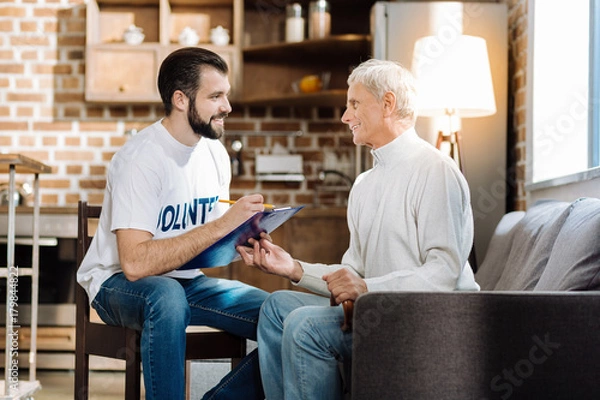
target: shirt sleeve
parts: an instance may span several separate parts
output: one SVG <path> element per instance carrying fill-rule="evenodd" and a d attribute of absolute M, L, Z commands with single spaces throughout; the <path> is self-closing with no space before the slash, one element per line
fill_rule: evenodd
<path fill-rule="evenodd" d="M 364 268 L 361 261 L 359 245 L 357 239 L 356 228 L 354 223 L 354 219 L 350 211 L 347 216 L 350 233 L 350 240 L 349 247 L 344 254 L 340 264 L 309 263 L 298 260 L 304 271 L 304 273 L 297 285 L 305 288 L 319 294 L 326 296 L 330 295 L 326 282 L 322 278 L 322 276 L 340 269 L 345 268 L 355 273 L 357 276 L 364 277 Z M 352 199 L 349 199 L 349 210 L 351 210 Z"/>

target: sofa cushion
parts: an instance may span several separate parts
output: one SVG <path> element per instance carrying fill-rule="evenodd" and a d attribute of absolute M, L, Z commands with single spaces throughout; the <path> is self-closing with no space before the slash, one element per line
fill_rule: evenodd
<path fill-rule="evenodd" d="M 534 290 L 600 290 L 600 199 L 590 198 L 582 198 L 572 204 L 572 210 L 560 231 L 546 267 Z"/>
<path fill-rule="evenodd" d="M 525 211 L 514 211 L 505 214 L 496 227 L 493 235 L 488 246 L 485 258 L 477 270 L 475 277 L 476 282 L 480 285 L 481 290 L 493 290 L 501 276 L 506 266 L 506 258 L 512 246 L 517 223 L 524 217 Z"/>
<path fill-rule="evenodd" d="M 525 215 L 517 224 L 511 248 L 506 261 L 506 266 L 494 289 L 495 290 L 533 290 L 539 279 L 548 261 L 557 236 L 570 211 L 570 203 L 555 201 L 543 201 L 537 203 L 528 210 Z"/>

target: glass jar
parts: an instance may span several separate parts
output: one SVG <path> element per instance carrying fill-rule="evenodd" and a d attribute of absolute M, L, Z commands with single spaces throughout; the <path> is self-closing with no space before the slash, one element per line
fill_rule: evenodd
<path fill-rule="evenodd" d="M 327 0 L 318 0 L 310 3 L 309 6 L 309 39 L 321 39 L 330 35 L 331 29 L 331 22 L 330 7 Z"/>
<path fill-rule="evenodd" d="M 299 42 L 304 40 L 304 19 L 302 16 L 302 6 L 298 3 L 294 3 L 286 6 L 286 29 L 285 42 Z"/>

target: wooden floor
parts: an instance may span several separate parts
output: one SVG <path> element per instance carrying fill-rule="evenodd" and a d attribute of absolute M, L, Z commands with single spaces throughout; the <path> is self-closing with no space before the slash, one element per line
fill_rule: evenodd
<path fill-rule="evenodd" d="M 40 382 L 42 387 L 40 391 L 36 392 L 33 396 L 34 400 L 65 400 L 74 398 L 74 372 L 70 371 L 37 371 L 36 379 Z M 90 372 L 90 395 L 89 400 L 122 400 L 124 397 L 124 384 L 125 380 L 123 372 Z M 26 373 L 20 376 L 20 380 L 28 380 Z"/>

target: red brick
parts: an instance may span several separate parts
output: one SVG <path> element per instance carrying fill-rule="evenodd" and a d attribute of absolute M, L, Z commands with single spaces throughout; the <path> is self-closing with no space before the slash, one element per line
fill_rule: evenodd
<path fill-rule="evenodd" d="M 53 179 L 50 177 L 44 177 L 44 179 L 40 179 L 40 187 L 43 188 L 49 188 L 62 189 L 69 188 L 70 186 L 70 181 L 66 179 Z"/>
<path fill-rule="evenodd" d="M 83 171 L 83 167 L 80 165 L 67 165 L 67 174 L 72 175 L 81 175 L 81 174 Z"/>
<path fill-rule="evenodd" d="M 13 32 L 14 30 L 13 23 L 12 21 L 8 19 L 3 19 L 5 20 L 0 20 L 0 32 Z"/>
<path fill-rule="evenodd" d="M 57 137 L 53 136 L 44 135 L 42 138 L 42 145 L 45 146 L 56 146 L 58 142 L 58 141 Z"/>
<path fill-rule="evenodd" d="M 87 139 L 87 146 L 94 147 L 104 147 L 104 139 L 100 137 L 91 137 Z"/>
<path fill-rule="evenodd" d="M 38 30 L 38 26 L 36 21 L 21 21 L 20 24 L 20 28 L 21 32 L 37 32 Z"/>
<path fill-rule="evenodd" d="M 104 179 L 83 179 L 79 181 L 79 187 L 82 189 L 104 189 L 106 186 L 106 180 Z"/>
<path fill-rule="evenodd" d="M 229 131 L 248 131 L 252 132 L 255 131 L 255 126 L 253 122 L 236 121 L 232 121 L 228 118 L 225 123 L 226 132 Z"/>
<path fill-rule="evenodd" d="M 53 98 L 56 103 L 65 103 L 76 102 L 80 103 L 84 102 L 84 96 L 83 92 L 79 93 L 61 93 L 59 92 L 54 94 L 54 98 Z"/>
<path fill-rule="evenodd" d="M 11 46 L 39 46 L 43 47 L 51 45 L 48 37 L 44 36 L 17 36 L 15 37 L 11 37 L 10 42 Z"/>
<path fill-rule="evenodd" d="M 106 166 L 102 165 L 96 166 L 91 165 L 93 166 L 88 167 L 90 168 L 90 175 L 105 175 L 106 173 Z"/>
<path fill-rule="evenodd" d="M 64 117 L 69 118 L 79 118 L 81 115 L 81 109 L 78 107 L 65 107 L 64 112 Z"/>
<path fill-rule="evenodd" d="M 74 205 L 78 204 L 79 200 L 81 199 L 81 195 L 78 193 L 69 193 L 65 195 L 65 201 L 67 205 Z"/>
<path fill-rule="evenodd" d="M 0 74 L 23 74 L 24 72 L 24 66 L 20 64 L 0 64 Z"/>
<path fill-rule="evenodd" d="M 103 161 L 109 162 L 113 157 L 115 153 L 116 152 L 103 152 L 101 157 Z"/>
<path fill-rule="evenodd" d="M 58 205 L 58 195 L 54 194 L 48 194 L 42 193 L 40 197 L 42 199 L 40 200 L 42 204 L 50 206 L 51 205 Z"/>
<path fill-rule="evenodd" d="M 16 87 L 19 89 L 30 89 L 34 87 L 33 83 L 33 79 L 29 78 L 21 78 L 16 80 Z"/>
<path fill-rule="evenodd" d="M 26 15 L 26 9 L 22 7 L 18 7 L 14 6 L 16 7 L 0 7 L 0 16 L 3 17 L 25 17 Z"/>
<path fill-rule="evenodd" d="M 100 205 L 103 204 L 104 196 L 103 192 L 101 193 L 89 193 L 88 196 L 88 203 L 92 204 L 96 204 Z"/>
<path fill-rule="evenodd" d="M 34 115 L 34 111 L 33 107 L 31 107 L 19 106 L 17 109 L 17 113 L 16 113 L 18 117 L 31 117 Z"/>
<path fill-rule="evenodd" d="M 17 130 L 20 131 L 24 131 L 28 130 L 28 126 L 27 122 L 17 122 L 3 121 L 0 125 L 0 131 L 13 131 Z"/>
<path fill-rule="evenodd" d="M 33 130 L 36 131 L 71 131 L 72 127 L 72 122 L 62 122 L 58 121 L 56 122 L 37 122 L 33 124 Z"/>
<path fill-rule="evenodd" d="M 42 103 L 46 101 L 47 97 L 45 94 L 39 93 L 17 93 L 14 92 L 6 94 L 6 100 L 10 102 L 29 102 Z"/>
<path fill-rule="evenodd" d="M 57 41 L 57 45 L 60 47 L 73 46 L 84 46 L 85 44 L 85 36 L 81 35 L 82 36 L 59 36 Z"/>
<path fill-rule="evenodd" d="M 127 137 L 125 136 L 122 136 L 118 137 L 111 137 L 110 140 L 110 146 L 111 146 L 115 147 L 124 145 L 127 140 Z"/>
<path fill-rule="evenodd" d="M 90 151 L 80 151 L 82 150 L 74 151 L 66 151 L 55 151 L 55 160 L 60 161 L 88 161 L 94 159 L 94 153 Z"/>
<path fill-rule="evenodd" d="M 86 122 L 82 121 L 80 124 L 80 131 L 99 131 L 116 132 L 117 128 L 116 122 L 110 121 Z"/>
<path fill-rule="evenodd" d="M 79 147 L 81 144 L 81 138 L 77 136 L 78 137 L 66 137 L 65 140 L 65 145 L 71 147 Z"/>
<path fill-rule="evenodd" d="M 104 108 L 96 106 L 87 106 L 86 104 L 86 108 L 85 110 L 87 117 L 94 118 L 99 118 L 103 116 L 103 114 Z"/>

